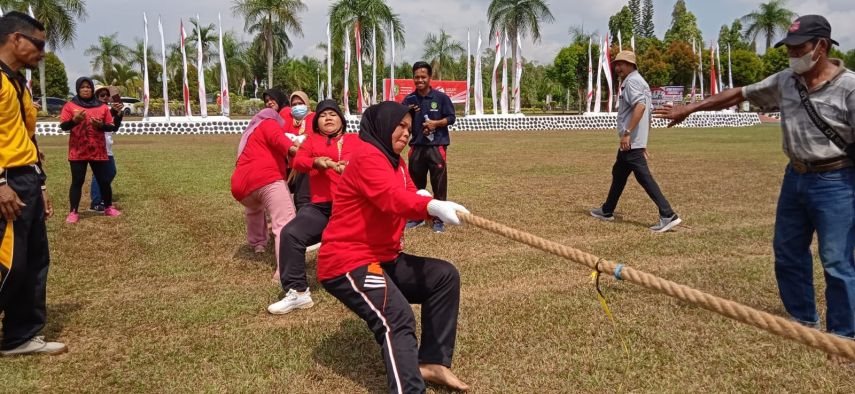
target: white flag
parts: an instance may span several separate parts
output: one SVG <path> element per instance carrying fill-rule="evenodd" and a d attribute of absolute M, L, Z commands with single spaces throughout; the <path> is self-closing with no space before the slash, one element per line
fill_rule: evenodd
<path fill-rule="evenodd" d="M 492 80 L 491 89 L 493 105 L 493 114 L 496 115 L 498 114 L 499 103 L 499 99 L 497 95 L 498 70 L 501 63 L 502 58 L 501 45 L 501 36 L 499 31 L 496 31 L 495 36 L 495 48 L 494 65 L 492 75 Z"/>
<path fill-rule="evenodd" d="M 391 50 L 390 73 L 390 78 L 389 97 L 386 99 L 390 101 L 395 101 L 396 96 L 395 79 L 395 36 L 394 23 L 390 21 L 390 34 Z"/>
<path fill-rule="evenodd" d="M 326 60 L 327 72 L 327 91 L 326 98 L 331 100 L 332 96 L 332 48 L 330 26 L 328 22 L 327 27 L 327 56 Z"/>
<path fill-rule="evenodd" d="M 509 110 L 509 105 L 508 100 L 509 96 L 508 77 L 508 56 L 509 38 L 506 31 L 504 37 L 502 59 L 502 64 L 501 109 L 503 115 L 507 115 Z"/>
<path fill-rule="evenodd" d="M 147 16 L 144 12 L 143 16 L 144 20 L 144 34 L 143 57 L 143 105 L 144 103 L 143 112 L 143 120 L 148 120 L 149 107 L 150 103 L 150 93 L 147 54 L 149 46 L 148 33 Z"/>
<path fill-rule="evenodd" d="M 219 53 L 219 58 L 221 71 L 220 76 L 220 86 L 221 108 L 221 114 L 226 117 L 230 117 L 230 98 L 228 82 L 227 67 L 223 44 L 223 32 L 221 20 L 221 16 L 218 12 L 219 47 L 218 49 Z"/>
<path fill-rule="evenodd" d="M 622 36 L 620 28 L 618 31 L 617 37 L 618 35 L 619 51 L 622 51 Z"/>
<path fill-rule="evenodd" d="M 728 88 L 732 88 L 734 87 L 733 82 L 732 67 L 731 58 L 731 47 L 729 43 L 728 46 Z"/>
<path fill-rule="evenodd" d="M 377 60 L 377 52 L 376 29 L 375 25 L 372 30 L 372 54 L 371 58 L 372 66 L 371 96 L 369 100 L 369 105 L 377 104 L 377 90 L 376 86 L 377 74 L 376 70 Z"/>
<path fill-rule="evenodd" d="M 244 96 L 245 89 L 246 83 L 245 78 L 243 78 L 242 77 L 241 82 L 239 89 L 239 92 L 240 96 Z"/>
<path fill-rule="evenodd" d="M 257 77 L 255 77 L 254 80 L 254 98 L 258 98 L 259 83 Z"/>
<path fill-rule="evenodd" d="M 634 34 L 631 38 L 631 47 L 633 52 L 637 51 L 636 50 L 636 47 L 635 43 Z"/>
<path fill-rule="evenodd" d="M 718 92 L 722 92 L 724 89 L 724 87 L 722 79 L 722 69 L 723 71 L 721 60 L 720 45 L 716 42 L 716 46 L 717 68 L 717 69 Z"/>
<path fill-rule="evenodd" d="M 466 64 L 467 68 L 466 73 L 466 87 L 465 106 L 465 110 L 464 114 L 468 116 L 470 113 L 470 102 L 471 80 L 471 42 L 470 31 L 467 27 L 467 59 Z"/>
<path fill-rule="evenodd" d="M 700 82 L 700 88 L 701 100 L 703 100 L 704 94 L 704 82 L 703 59 L 703 43 L 699 43 L 698 50 L 698 78 Z"/>
<path fill-rule="evenodd" d="M 605 77 L 609 93 L 608 106 L 607 112 L 612 112 L 614 107 L 613 94 L 614 93 L 613 89 L 612 70 L 611 65 L 610 54 L 609 39 L 607 32 L 603 44 L 603 66 L 605 73 Z"/>
<path fill-rule="evenodd" d="M 30 92 L 31 98 L 32 96 L 32 70 L 28 68 L 25 70 L 26 86 L 27 88 Z M 28 12 L 30 17 L 35 18 L 33 10 L 31 5 L 28 5 Z M 107 71 L 108 70 L 104 70 L 105 75 Z"/>
<path fill-rule="evenodd" d="M 694 102 L 696 93 L 696 86 L 697 74 L 698 70 L 696 67 L 693 71 L 692 85 L 691 86 L 689 103 Z M 694 38 L 692 40 L 692 50 L 693 56 L 696 55 L 697 49 L 696 42 Z"/>
<path fill-rule="evenodd" d="M 161 22 L 161 18 L 159 15 L 158 20 L 158 27 L 160 35 L 161 46 L 162 60 L 162 82 L 164 111 L 164 115 L 168 123 L 170 117 L 169 109 L 168 86 L 167 63 L 167 56 L 164 38 L 164 34 L 163 27 Z"/>
<path fill-rule="evenodd" d="M 481 53 L 482 43 L 481 32 L 479 29 L 477 48 L 475 55 L 474 91 L 475 99 L 475 115 L 484 115 L 483 98 L 483 87 L 482 72 Z"/>
<path fill-rule="evenodd" d="M 517 39 L 517 47 L 515 61 L 515 67 L 516 71 L 515 75 L 513 95 L 514 99 L 514 113 L 521 114 L 521 79 L 523 71 L 523 64 L 521 52 L 522 52 L 521 41 L 520 36 L 518 31 L 516 39 Z"/>
<path fill-rule="evenodd" d="M 351 56 L 350 51 L 349 31 L 346 27 L 344 30 L 345 50 L 343 92 L 343 102 L 344 112 L 346 116 L 350 116 L 349 99 L 349 86 L 350 60 Z"/>
<path fill-rule="evenodd" d="M 358 22 L 354 24 L 355 38 L 356 53 L 357 73 L 357 112 L 363 113 L 365 106 L 365 98 L 363 92 L 364 87 L 362 62 L 363 63 L 361 36 L 361 26 Z"/>
<path fill-rule="evenodd" d="M 587 75 L 588 73 L 586 100 L 586 112 L 591 112 L 591 107 L 593 96 L 593 81 L 592 58 L 592 37 L 589 37 L 588 58 L 588 64 Z"/>
<path fill-rule="evenodd" d="M 205 81 L 203 57 L 203 39 L 201 31 L 201 23 L 198 13 L 197 16 L 197 69 L 198 89 L 200 108 L 200 113 L 203 118 L 207 117 L 207 97 L 205 85 Z"/>
<path fill-rule="evenodd" d="M 598 66 L 596 84 L 595 99 L 594 104 L 594 108 L 593 112 L 597 113 L 601 112 L 601 103 L 602 99 L 601 84 L 603 64 L 603 41 L 601 36 L 598 40 L 600 46 L 598 52 Z"/>
<path fill-rule="evenodd" d="M 4 14 L 1 6 L 0 8 L 0 16 L 1 18 Z"/>
<path fill-rule="evenodd" d="M 180 22 L 180 48 L 182 56 L 183 74 L 183 102 L 185 109 L 185 116 L 190 117 L 192 116 L 190 98 L 189 83 L 187 73 L 187 65 L 185 45 L 186 36 L 186 32 L 183 25 L 183 19 Z"/>

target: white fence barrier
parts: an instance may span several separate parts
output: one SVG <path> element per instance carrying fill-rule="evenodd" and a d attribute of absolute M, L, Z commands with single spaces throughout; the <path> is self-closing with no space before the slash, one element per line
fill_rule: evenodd
<path fill-rule="evenodd" d="M 614 130 L 616 126 L 616 114 L 589 114 L 576 116 L 509 116 L 459 117 L 451 129 L 455 131 L 487 131 L 496 130 L 519 131 L 536 131 L 553 130 L 560 131 L 583 130 Z M 223 120 L 178 121 L 167 122 L 163 121 L 131 121 L 123 122 L 118 134 L 144 135 L 153 134 L 240 134 L 247 126 L 250 120 Z M 744 127 L 760 124 L 760 119 L 757 113 L 702 112 L 693 114 L 679 126 L 696 128 L 709 127 Z M 68 133 L 59 129 L 59 122 L 38 122 L 36 132 L 40 135 L 64 135 Z M 358 130 L 359 118 L 354 117 L 347 120 L 347 128 L 351 133 Z M 660 119 L 653 119 L 653 127 L 665 127 L 667 122 Z"/>

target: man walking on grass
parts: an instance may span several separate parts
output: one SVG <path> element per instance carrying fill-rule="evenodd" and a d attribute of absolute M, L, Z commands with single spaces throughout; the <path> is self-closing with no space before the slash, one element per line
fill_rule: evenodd
<path fill-rule="evenodd" d="M 68 350 L 63 343 L 44 341 L 43 337 L 35 335 L 44 328 L 46 320 L 46 285 L 49 262 L 48 240 L 45 221 L 53 212 L 46 192 L 44 174 L 40 167 L 39 156 L 34 136 L 36 115 L 32 99 L 20 70 L 24 68 L 35 68 L 44 56 L 45 42 L 45 29 L 41 23 L 21 12 L 11 12 L 0 18 L 0 127 L 0 310 L 3 314 L 3 335 L 0 353 L 4 356 L 27 354 L 59 354 Z"/>
<path fill-rule="evenodd" d="M 650 116 L 652 108 L 652 96 L 649 86 L 637 70 L 635 53 L 629 51 L 621 51 L 616 57 L 614 63 L 615 72 L 622 80 L 617 123 L 620 142 L 617 158 L 612 170 L 612 182 L 606 201 L 601 207 L 592 209 L 589 213 L 600 220 L 614 221 L 614 212 L 630 174 L 634 174 L 636 179 L 657 206 L 660 218 L 659 223 L 649 228 L 655 232 L 660 233 L 668 231 L 683 222 L 673 210 L 651 174 L 647 164 L 646 149 L 650 125 Z"/>
<path fill-rule="evenodd" d="M 777 208 L 773 246 L 775 257 L 775 271 L 781 299 L 787 312 L 798 322 L 813 327 L 819 327 L 813 281 L 813 260 L 810 248 L 815 232 L 819 243 L 818 250 L 825 274 L 826 288 L 826 330 L 842 337 L 855 338 L 855 259 L 852 252 L 855 247 L 855 170 L 852 159 L 855 151 L 855 74 L 844 67 L 842 61 L 828 57 L 831 46 L 838 43 L 831 38 L 831 27 L 826 18 L 818 15 L 806 15 L 797 19 L 790 27 L 787 36 L 775 47 L 786 46 L 791 67 L 758 83 L 742 88 L 732 88 L 695 104 L 654 111 L 657 116 L 672 120 L 671 125 L 678 124 L 693 112 L 724 109 L 746 100 L 766 110 L 780 109 L 782 115 L 783 149 L 788 158 Z"/>

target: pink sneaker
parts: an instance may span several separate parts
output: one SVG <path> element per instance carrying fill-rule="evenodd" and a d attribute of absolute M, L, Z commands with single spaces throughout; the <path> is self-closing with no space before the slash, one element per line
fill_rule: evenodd
<path fill-rule="evenodd" d="M 79 220 L 79 216 L 77 212 L 72 211 L 71 213 L 70 211 L 66 219 L 66 223 L 72 223 L 70 224 L 77 223 Z"/>
<path fill-rule="evenodd" d="M 112 205 L 105 208 L 104 213 L 105 216 L 112 217 L 120 216 L 122 213 L 118 210 Z"/>

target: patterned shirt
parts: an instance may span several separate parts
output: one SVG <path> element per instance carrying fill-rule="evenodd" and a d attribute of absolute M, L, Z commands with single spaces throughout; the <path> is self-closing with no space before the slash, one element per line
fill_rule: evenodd
<path fill-rule="evenodd" d="M 806 84 L 802 77 L 787 69 L 771 76 L 760 82 L 743 88 L 743 96 L 749 101 L 765 110 L 780 110 L 783 136 L 783 151 L 791 159 L 810 162 L 837 158 L 846 154 L 828 139 L 810 119 L 801 101 L 796 83 Z M 855 73 L 846 69 L 838 59 L 830 59 L 838 68 L 832 78 L 809 90 L 810 100 L 823 119 L 849 144 L 855 142 Z"/>

